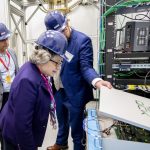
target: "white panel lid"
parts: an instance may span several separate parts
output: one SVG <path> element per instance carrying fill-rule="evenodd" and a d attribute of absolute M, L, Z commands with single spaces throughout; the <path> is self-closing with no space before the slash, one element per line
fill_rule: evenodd
<path fill-rule="evenodd" d="M 100 113 L 106 116 L 131 124 L 135 126 L 149 130 L 150 130 L 150 99 L 132 94 L 119 90 L 113 88 L 111 90 L 105 87 L 102 87 L 100 91 L 100 104 L 99 109 Z"/>

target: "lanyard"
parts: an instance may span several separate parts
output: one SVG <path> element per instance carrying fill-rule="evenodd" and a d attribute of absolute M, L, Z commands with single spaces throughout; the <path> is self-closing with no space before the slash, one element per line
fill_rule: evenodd
<path fill-rule="evenodd" d="M 44 81 L 48 91 L 50 94 L 50 99 L 51 103 L 50 108 L 50 122 L 54 129 L 56 129 L 57 128 L 56 123 L 56 112 L 55 114 L 56 106 L 55 99 L 54 98 L 52 89 L 51 85 L 48 81 L 48 79 L 45 75 L 41 73 L 40 69 L 38 67 L 39 73 L 40 71 L 41 76 Z"/>
<path fill-rule="evenodd" d="M 54 109 L 55 111 L 56 105 L 53 94 L 51 85 L 50 84 L 48 81 L 47 77 L 45 75 L 41 74 L 42 77 L 45 82 L 45 84 L 50 94 L 51 102 L 51 109 Z"/>
<path fill-rule="evenodd" d="M 49 82 L 48 83 L 48 78 L 43 74 L 41 72 L 39 68 L 38 67 L 39 73 L 40 71 L 41 76 L 44 81 L 48 91 L 50 93 L 50 97 L 51 105 L 50 109 L 55 111 L 56 109 L 56 105 L 55 100 L 53 94 L 52 88 Z"/>
<path fill-rule="evenodd" d="M 6 69 L 8 71 L 9 70 L 10 60 L 10 53 L 9 55 L 8 51 L 6 51 L 6 54 L 9 60 L 8 65 L 6 65 L 6 63 L 2 60 L 4 59 L 0 58 L 0 61 Z"/>
<path fill-rule="evenodd" d="M 42 77 L 45 82 L 45 84 L 50 94 L 50 99 L 51 103 L 50 108 L 50 122 L 54 129 L 56 129 L 57 128 L 56 123 L 56 112 L 55 114 L 56 107 L 56 103 L 53 95 L 52 88 L 49 82 L 48 81 L 47 77 L 45 75 L 41 74 Z"/>

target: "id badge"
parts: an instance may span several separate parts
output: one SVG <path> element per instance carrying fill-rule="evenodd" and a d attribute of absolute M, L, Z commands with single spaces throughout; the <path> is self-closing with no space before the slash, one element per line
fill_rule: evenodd
<path fill-rule="evenodd" d="M 11 77 L 8 73 L 5 79 L 6 81 L 6 82 L 10 84 L 11 82 Z"/>

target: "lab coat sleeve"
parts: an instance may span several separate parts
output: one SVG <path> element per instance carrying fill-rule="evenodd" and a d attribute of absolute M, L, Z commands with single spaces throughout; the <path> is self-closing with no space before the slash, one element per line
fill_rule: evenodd
<path fill-rule="evenodd" d="M 37 150 L 35 144 L 33 135 L 32 130 L 32 123 L 35 107 L 37 95 L 37 91 L 35 86 L 33 83 L 26 79 L 22 79 L 17 86 L 15 90 L 15 93 L 13 97 L 15 100 L 15 118 L 14 116 L 15 121 L 16 135 L 18 144 L 18 148 L 19 146 L 21 150 Z"/>

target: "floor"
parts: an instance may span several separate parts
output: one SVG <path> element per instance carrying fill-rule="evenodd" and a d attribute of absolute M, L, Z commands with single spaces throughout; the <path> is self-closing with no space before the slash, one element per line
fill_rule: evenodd
<path fill-rule="evenodd" d="M 55 141 L 57 134 L 57 130 L 53 129 L 50 124 L 48 124 L 46 133 L 44 141 L 42 147 L 38 148 L 38 150 L 46 150 L 46 146 L 47 147 L 54 144 L 55 142 Z M 91 101 L 93 102 L 88 103 L 86 107 L 87 108 L 97 108 L 98 106 L 98 105 L 95 101 Z M 73 144 L 71 136 L 69 136 L 69 144 L 68 142 L 69 146 L 69 150 L 73 150 Z"/>
<path fill-rule="evenodd" d="M 53 129 L 51 125 L 49 124 L 51 123 L 48 123 L 47 128 L 46 134 L 44 140 L 42 147 L 39 147 L 38 150 L 46 150 L 47 147 L 54 144 L 56 139 L 57 133 L 57 129 Z M 68 140 L 69 144 L 69 150 L 73 150 L 73 145 L 72 140 L 70 135 L 69 138 L 69 142 Z"/>

